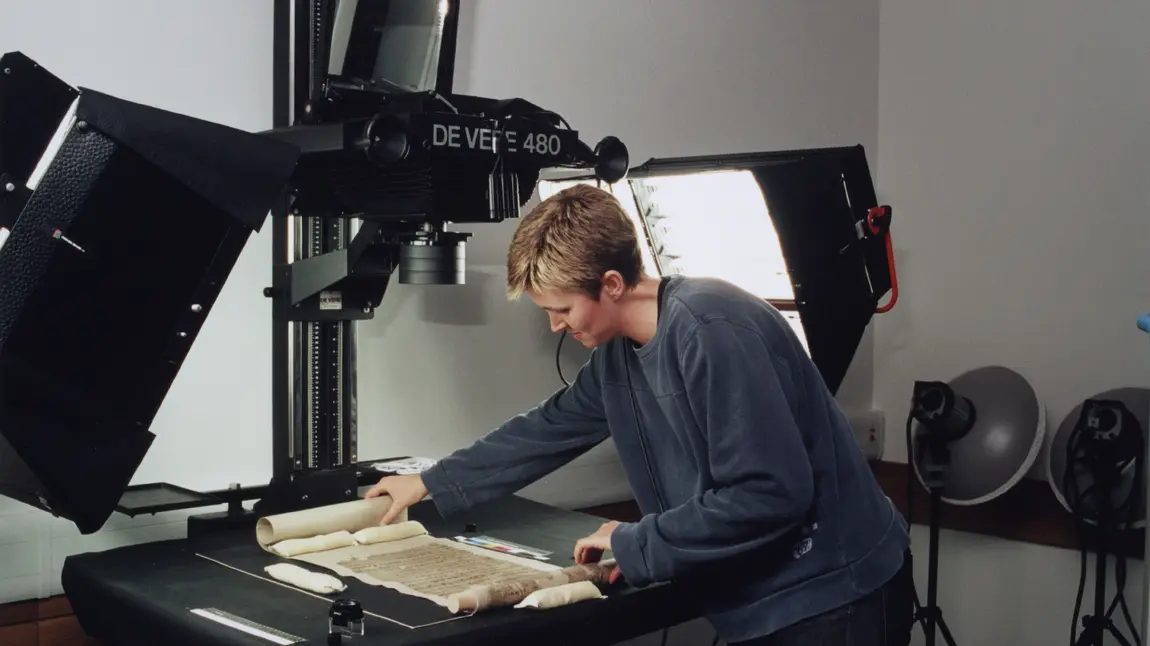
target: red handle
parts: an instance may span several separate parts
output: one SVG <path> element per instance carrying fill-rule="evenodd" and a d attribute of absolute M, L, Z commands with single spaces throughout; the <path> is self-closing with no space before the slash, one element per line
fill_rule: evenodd
<path fill-rule="evenodd" d="M 889 272 L 891 287 L 891 298 L 887 304 L 876 308 L 876 313 L 884 313 L 890 311 L 898 301 L 898 286 L 893 245 L 889 230 L 890 222 L 890 208 L 881 206 L 870 209 L 867 218 L 868 229 L 873 236 L 885 236 Z"/>

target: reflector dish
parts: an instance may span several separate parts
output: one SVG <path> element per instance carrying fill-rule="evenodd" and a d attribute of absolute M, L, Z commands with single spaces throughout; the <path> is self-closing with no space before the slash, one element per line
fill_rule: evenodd
<path fill-rule="evenodd" d="M 972 505 L 985 503 L 1001 495 L 1017 484 L 1032 466 L 1043 443 L 1045 424 L 1045 413 L 1036 391 L 1026 378 L 1014 370 L 999 366 L 986 366 L 965 373 L 944 384 L 936 384 L 936 390 L 950 390 L 968 403 L 973 422 L 969 429 L 956 436 L 952 434 L 945 446 L 950 458 L 941 475 L 943 485 L 941 500 L 954 505 Z M 941 460 L 928 449 L 927 429 L 921 421 L 908 428 L 911 461 L 917 478 L 926 487 L 924 473 Z"/>
<path fill-rule="evenodd" d="M 1071 513 L 1077 512 L 1070 502 L 1071 497 L 1083 500 L 1085 516 L 1081 519 L 1090 524 L 1095 524 L 1095 519 L 1091 517 L 1096 507 L 1090 499 L 1089 493 L 1095 479 L 1093 474 L 1080 462 L 1072 484 L 1067 478 L 1068 446 L 1076 428 L 1079 424 L 1086 401 L 1121 402 L 1137 422 L 1137 428 L 1123 429 L 1137 432 L 1143 439 L 1150 422 L 1150 389 L 1127 387 L 1102 392 L 1077 405 L 1062 421 L 1052 439 L 1046 466 L 1047 481 L 1060 504 Z M 1113 491 L 1111 499 L 1115 509 L 1121 509 L 1130 497 L 1135 478 L 1136 461 L 1130 461 L 1121 467 L 1119 479 Z M 1146 512 L 1145 496 L 1140 495 L 1137 507 L 1132 510 L 1134 520 L 1132 527 L 1139 528 L 1145 526 Z M 1124 526 L 1130 517 L 1123 511 L 1123 517 L 1114 519 Z M 1135 457 L 1142 461 L 1142 451 L 1138 450 Z"/>

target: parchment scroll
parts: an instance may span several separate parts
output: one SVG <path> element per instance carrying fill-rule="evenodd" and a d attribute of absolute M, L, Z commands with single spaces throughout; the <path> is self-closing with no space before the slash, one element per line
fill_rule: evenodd
<path fill-rule="evenodd" d="M 533 594 L 542 590 L 580 583 L 590 583 L 598 587 L 607 585 L 609 575 L 614 564 L 613 560 L 594 564 L 578 565 L 547 573 L 528 575 L 494 583 L 474 585 L 462 592 L 451 595 L 448 600 L 448 609 L 452 612 L 477 612 L 493 607 L 516 606 Z M 547 607 L 555 607 L 591 598 L 585 595 L 558 597 L 551 601 Z"/>
<path fill-rule="evenodd" d="M 392 499 L 385 495 L 374 498 L 358 500 L 264 517 L 257 521 L 256 534 L 259 545 L 266 550 L 285 556 L 292 556 L 298 553 L 313 551 L 318 546 L 322 549 L 330 549 L 341 541 L 345 547 L 355 543 L 350 534 L 362 530 L 379 527 L 380 521 L 390 507 Z M 394 522 L 401 523 L 409 520 L 405 509 Z M 316 540 L 322 536 L 331 536 L 327 541 Z M 272 545 L 279 545 L 279 550 L 273 549 Z M 284 543 L 289 540 L 297 542 Z"/>
<path fill-rule="evenodd" d="M 402 519 L 384 528 L 377 525 L 391 501 L 375 498 L 263 518 L 257 523 L 257 540 L 265 550 L 288 558 L 322 567 L 339 576 L 355 578 L 370 585 L 382 586 L 410 595 L 430 600 L 454 613 L 473 613 L 494 607 L 515 606 L 535 591 L 580 582 L 589 582 L 598 586 L 606 586 L 612 562 L 561 568 L 555 565 L 432 536 L 417 522 Z M 579 595 L 570 597 L 573 603 L 590 597 Z"/>

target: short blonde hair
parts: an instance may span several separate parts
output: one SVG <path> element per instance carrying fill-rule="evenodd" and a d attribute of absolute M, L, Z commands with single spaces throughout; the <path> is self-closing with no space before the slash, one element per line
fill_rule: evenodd
<path fill-rule="evenodd" d="M 635 226 L 613 193 L 585 184 L 576 184 L 542 201 L 521 222 L 512 238 L 507 257 L 507 276 L 508 298 L 515 300 L 528 290 L 556 289 L 581 292 L 594 300 L 599 298 L 603 274 L 612 270 L 619 271 L 628 287 L 636 286 L 642 274 L 643 262 Z"/>

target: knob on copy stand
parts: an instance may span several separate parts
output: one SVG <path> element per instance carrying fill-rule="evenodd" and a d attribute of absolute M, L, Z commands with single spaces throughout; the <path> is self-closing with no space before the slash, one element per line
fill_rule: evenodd
<path fill-rule="evenodd" d="M 362 636 L 364 632 L 364 612 L 359 601 L 352 599 L 338 599 L 332 605 L 329 612 L 329 627 L 328 646 L 340 646 L 345 636 L 349 637 Z"/>

